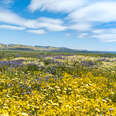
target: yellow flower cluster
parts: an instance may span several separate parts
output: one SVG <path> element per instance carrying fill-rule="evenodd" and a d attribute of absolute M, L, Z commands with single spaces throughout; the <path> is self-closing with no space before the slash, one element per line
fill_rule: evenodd
<path fill-rule="evenodd" d="M 32 74 L 29 72 L 25 75 L 24 72 L 9 74 L 7 74 L 7 72 L 2 73 L 1 71 L 0 76 L 0 116 L 116 116 L 116 81 L 107 79 L 109 78 L 101 77 L 94 77 L 90 72 L 86 75 L 84 75 L 81 77 L 75 77 L 69 74 L 65 73 L 63 74 L 61 78 L 54 78 L 54 75 L 48 75 L 49 79 L 46 80 L 46 74 L 42 72 L 37 71 Z M 14 75 L 14 78 L 10 78 L 13 77 Z"/>

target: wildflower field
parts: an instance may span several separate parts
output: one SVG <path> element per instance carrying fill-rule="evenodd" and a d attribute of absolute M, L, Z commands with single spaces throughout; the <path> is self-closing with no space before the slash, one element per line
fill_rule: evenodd
<path fill-rule="evenodd" d="M 110 55 L 88 54 L 90 55 L 84 54 L 65 54 L 51 53 L 47 54 L 28 52 L 0 52 L 0 111 L 0 116 L 116 116 L 116 55 Z"/>

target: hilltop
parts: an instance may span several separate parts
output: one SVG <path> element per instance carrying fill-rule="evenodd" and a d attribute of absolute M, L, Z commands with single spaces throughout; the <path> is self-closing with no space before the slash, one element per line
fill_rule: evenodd
<path fill-rule="evenodd" d="M 82 51 L 80 52 L 84 51 L 83 52 L 88 50 L 79 50 L 62 47 L 58 47 L 48 46 L 38 46 L 40 45 L 32 46 L 27 45 L 13 44 L 0 44 L 0 50 L 19 50 L 23 51 L 21 50 L 26 51 L 44 51 L 48 52 L 46 51 L 51 52 L 77 52 Z"/>

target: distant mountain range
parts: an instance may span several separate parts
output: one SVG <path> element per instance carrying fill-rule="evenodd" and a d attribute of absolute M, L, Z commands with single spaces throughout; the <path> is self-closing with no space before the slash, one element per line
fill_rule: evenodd
<path fill-rule="evenodd" d="M 33 46 L 24 45 L 16 44 L 7 44 L 9 45 L 5 44 L 0 44 L 0 50 L 19 50 L 23 51 L 21 50 L 26 51 L 44 51 L 48 52 L 46 51 L 53 52 L 77 52 L 82 51 L 80 52 L 84 51 L 82 52 L 87 52 L 87 50 L 77 50 L 63 47 L 59 47 L 45 46 L 37 46 L 39 45 Z"/>
<path fill-rule="evenodd" d="M 116 52 L 115 51 L 111 52 L 113 51 L 95 51 L 81 50 L 72 49 L 64 47 L 59 47 L 45 46 L 37 46 L 39 45 L 33 46 L 26 45 L 14 44 L 1 44 L 0 42 L 0 50 L 13 50 L 17 51 L 15 50 L 22 51 L 34 51 L 49 52 L 60 52 L 75 53 L 104 53 L 102 54 L 107 53 L 116 54 Z"/>

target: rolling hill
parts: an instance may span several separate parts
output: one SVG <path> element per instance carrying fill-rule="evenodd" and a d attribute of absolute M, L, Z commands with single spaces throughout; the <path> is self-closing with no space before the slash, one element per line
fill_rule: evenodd
<path fill-rule="evenodd" d="M 45 46 L 37 46 L 39 45 L 33 46 L 24 45 L 16 44 L 0 44 L 0 50 L 19 50 L 23 51 L 21 50 L 26 51 L 44 51 L 48 52 L 46 51 L 51 52 L 74 52 L 85 51 L 87 50 L 77 50 L 63 47 L 59 47 Z"/>

